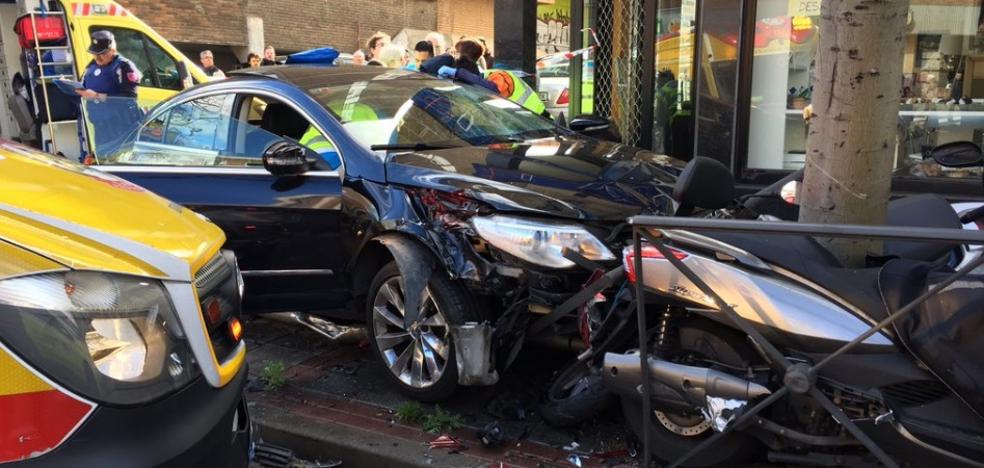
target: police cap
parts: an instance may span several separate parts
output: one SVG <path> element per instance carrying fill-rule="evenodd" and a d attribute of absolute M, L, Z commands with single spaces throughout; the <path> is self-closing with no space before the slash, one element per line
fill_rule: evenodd
<path fill-rule="evenodd" d="M 114 36 L 111 32 L 104 30 L 97 31 L 94 31 L 91 35 L 91 42 L 88 48 L 88 52 L 92 54 L 100 54 L 105 52 L 110 49 L 114 41 Z"/>

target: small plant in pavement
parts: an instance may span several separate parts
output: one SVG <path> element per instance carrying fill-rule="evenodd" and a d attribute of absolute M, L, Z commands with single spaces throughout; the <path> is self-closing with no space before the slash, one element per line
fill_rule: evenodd
<path fill-rule="evenodd" d="M 438 405 L 434 413 L 426 415 L 423 419 L 422 426 L 425 431 L 432 433 L 443 433 L 450 432 L 462 426 L 463 424 L 460 416 L 452 413 L 443 411 Z"/>
<path fill-rule="evenodd" d="M 285 369 L 284 362 L 277 360 L 279 361 L 265 361 L 264 366 L 262 369 L 260 378 L 265 382 L 265 390 L 272 391 L 282 388 L 286 384 Z"/>
<path fill-rule="evenodd" d="M 409 402 L 400 405 L 395 412 L 395 416 L 398 421 L 405 423 L 418 423 L 424 420 L 427 415 L 423 407 L 418 402 Z"/>

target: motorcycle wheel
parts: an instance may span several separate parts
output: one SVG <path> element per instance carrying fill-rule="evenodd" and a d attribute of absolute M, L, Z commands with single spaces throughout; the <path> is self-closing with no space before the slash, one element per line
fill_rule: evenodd
<path fill-rule="evenodd" d="M 678 349 L 680 355 L 689 353 L 707 359 L 734 366 L 744 366 L 757 361 L 757 355 L 745 342 L 740 334 L 702 321 L 686 321 L 678 323 Z M 653 458 L 665 462 L 672 462 L 715 433 L 709 422 L 701 414 L 678 414 L 656 411 L 651 416 L 650 450 Z M 755 439 L 741 433 L 731 432 L 714 444 L 711 448 L 690 458 L 682 466 L 695 467 L 740 466 L 758 452 L 759 444 Z M 622 410 L 631 430 L 641 442 L 644 436 L 641 399 L 621 398 Z"/>
<path fill-rule="evenodd" d="M 548 425 L 555 427 L 571 427 L 582 423 L 603 412 L 614 402 L 614 397 L 605 386 L 600 369 L 588 362 L 577 361 L 562 370 L 552 382 L 546 393 L 546 402 L 540 406 L 540 415 Z"/>

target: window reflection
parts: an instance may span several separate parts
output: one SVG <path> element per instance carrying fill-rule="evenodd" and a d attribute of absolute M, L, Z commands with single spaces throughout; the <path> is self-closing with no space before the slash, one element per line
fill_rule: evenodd
<path fill-rule="evenodd" d="M 958 169 L 941 168 L 928 158 L 928 150 L 937 145 L 953 141 L 968 140 L 984 144 L 984 19 L 980 0 L 956 0 L 945 2 L 930 0 L 914 0 L 910 7 L 903 63 L 903 80 L 897 91 L 901 98 L 896 137 L 895 174 L 899 176 L 930 177 L 980 177 L 980 168 Z M 748 167 L 754 169 L 797 169 L 805 164 L 807 124 L 803 118 L 803 108 L 810 104 L 815 53 L 819 40 L 820 2 L 815 0 L 758 0 L 756 7 L 756 17 L 748 156 Z"/>

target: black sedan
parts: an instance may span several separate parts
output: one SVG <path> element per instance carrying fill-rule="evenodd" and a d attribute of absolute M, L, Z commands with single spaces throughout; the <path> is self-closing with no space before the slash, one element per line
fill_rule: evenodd
<path fill-rule="evenodd" d="M 449 395 L 460 385 L 492 384 L 527 336 L 528 325 L 582 288 L 592 273 L 583 264 L 614 265 L 627 237 L 623 222 L 631 214 L 672 212 L 671 188 L 683 165 L 653 153 L 576 134 L 484 90 L 425 75 L 376 67 L 324 67 L 282 66 L 263 69 L 187 89 L 149 112 L 127 149 L 98 161 L 102 169 L 130 180 L 205 216 L 225 230 L 246 279 L 246 310 L 257 312 L 298 311 L 323 320 L 366 322 L 374 350 L 390 370 L 393 381 L 419 400 L 437 400 Z M 562 333 L 563 321 L 546 328 L 542 333 Z"/>

